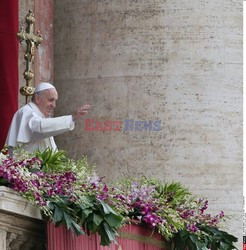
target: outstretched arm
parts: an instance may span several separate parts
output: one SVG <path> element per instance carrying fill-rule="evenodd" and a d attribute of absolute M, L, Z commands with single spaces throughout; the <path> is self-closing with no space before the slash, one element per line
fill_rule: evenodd
<path fill-rule="evenodd" d="M 33 139 L 40 139 L 47 138 L 53 136 L 55 136 L 74 129 L 74 122 L 71 115 L 67 115 L 69 116 L 64 116 L 53 118 L 43 118 L 36 116 L 32 117 L 29 122 L 28 125 L 33 134 Z"/>

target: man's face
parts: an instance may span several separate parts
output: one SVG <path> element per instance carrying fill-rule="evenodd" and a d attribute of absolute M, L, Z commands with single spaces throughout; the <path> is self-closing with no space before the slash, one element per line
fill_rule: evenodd
<path fill-rule="evenodd" d="M 46 118 L 53 116 L 53 113 L 56 106 L 56 102 L 58 98 L 58 94 L 56 90 L 54 89 L 49 89 L 42 91 L 40 94 L 35 97 L 35 102 L 38 107 L 42 113 Z"/>

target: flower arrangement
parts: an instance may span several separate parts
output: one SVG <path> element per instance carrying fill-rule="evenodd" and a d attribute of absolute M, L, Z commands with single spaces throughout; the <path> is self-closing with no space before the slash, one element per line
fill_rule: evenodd
<path fill-rule="evenodd" d="M 101 237 L 101 245 L 109 245 L 112 241 L 116 241 L 117 231 L 121 226 L 134 220 L 158 231 L 170 244 L 170 249 L 175 250 L 191 249 L 208 250 L 225 250 L 236 249 L 234 244 L 237 240 L 235 237 L 220 229 L 225 217 L 223 211 L 213 216 L 207 213 L 208 203 L 206 199 L 199 199 L 190 193 L 188 189 L 184 187 L 179 183 L 162 183 L 156 180 L 143 177 L 139 179 L 123 179 L 109 185 L 105 184 L 104 178 L 98 176 L 94 168 L 89 166 L 86 156 L 78 161 L 67 158 L 63 151 L 52 152 L 50 149 L 32 154 L 26 152 L 18 148 L 11 157 L 6 153 L 0 153 L 0 185 L 5 185 L 15 190 L 29 201 L 39 206 L 46 218 L 53 221 L 57 226 L 64 224 L 78 235 L 85 233 L 98 233 Z"/>

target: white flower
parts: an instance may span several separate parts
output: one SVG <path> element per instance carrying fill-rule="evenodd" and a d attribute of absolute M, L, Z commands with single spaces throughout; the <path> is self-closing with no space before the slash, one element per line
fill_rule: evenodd
<path fill-rule="evenodd" d="M 0 163 L 7 159 L 6 155 L 4 155 L 4 154 L 0 152 Z"/>

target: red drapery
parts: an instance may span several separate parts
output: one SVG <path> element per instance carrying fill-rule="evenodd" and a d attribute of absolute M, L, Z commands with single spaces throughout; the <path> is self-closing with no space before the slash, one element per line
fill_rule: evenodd
<path fill-rule="evenodd" d="M 48 234 L 47 245 L 47 250 L 121 250 L 157 250 L 163 250 L 168 249 L 167 243 L 161 235 L 156 232 L 153 233 L 151 229 L 143 226 L 133 225 L 127 225 L 121 228 L 119 232 L 120 236 L 117 240 L 118 245 L 111 243 L 111 245 L 107 247 L 100 246 L 100 236 L 97 234 L 92 234 L 89 236 L 85 235 L 77 236 L 69 231 L 65 229 L 65 226 L 55 227 L 52 222 L 48 222 L 47 229 Z"/>
<path fill-rule="evenodd" d="M 14 114 L 18 107 L 18 45 L 18 41 L 16 35 L 18 31 L 18 0 L 1 0 L 0 3 L 0 150 L 4 145 L 10 123 Z"/>

